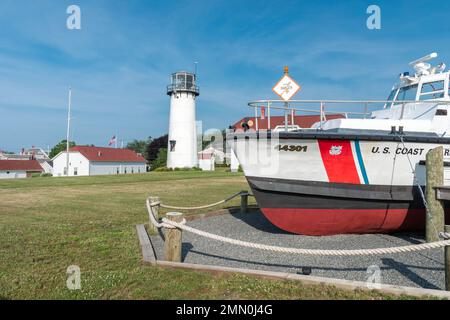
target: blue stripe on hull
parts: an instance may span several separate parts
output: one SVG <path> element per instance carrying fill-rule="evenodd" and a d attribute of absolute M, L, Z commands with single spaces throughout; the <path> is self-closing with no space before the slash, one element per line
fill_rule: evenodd
<path fill-rule="evenodd" d="M 355 150 L 357 155 L 358 161 L 360 167 L 361 173 L 363 177 L 364 181 L 365 184 L 369 184 L 369 183 L 366 171 L 363 160 L 361 151 L 360 144 L 358 140 L 356 140 L 355 143 Z"/>

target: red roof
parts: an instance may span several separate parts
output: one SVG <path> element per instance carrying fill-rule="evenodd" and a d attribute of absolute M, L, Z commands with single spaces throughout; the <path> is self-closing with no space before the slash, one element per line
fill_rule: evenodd
<path fill-rule="evenodd" d="M 72 153 L 73 151 L 79 152 L 90 161 L 99 162 L 129 162 L 144 163 L 146 162 L 145 158 L 141 155 L 133 151 L 128 149 L 106 148 L 102 147 L 80 146 L 76 146 L 69 149 Z"/>
<path fill-rule="evenodd" d="M 311 128 L 312 125 L 320 121 L 320 115 L 295 115 L 294 118 L 294 125 L 298 125 L 302 128 Z M 233 129 L 242 129 L 242 124 L 246 121 L 249 125 L 250 129 L 256 129 L 256 124 L 255 117 L 245 117 L 238 121 L 233 125 Z M 270 129 L 275 129 L 276 126 L 280 126 L 284 125 L 284 116 L 271 116 Z M 258 130 L 268 130 L 268 119 L 266 115 L 265 119 L 261 119 L 261 117 L 258 117 Z M 338 119 L 339 118 L 344 118 L 344 115 L 338 114 L 330 114 L 326 116 L 326 120 Z M 288 125 L 292 124 L 291 123 L 291 117 L 289 114 L 288 119 Z"/>
<path fill-rule="evenodd" d="M 44 170 L 43 169 L 39 163 L 35 160 L 0 160 L 0 170 L 5 171 L 16 171 L 14 170 L 22 171 L 26 171 L 41 172 Z"/>

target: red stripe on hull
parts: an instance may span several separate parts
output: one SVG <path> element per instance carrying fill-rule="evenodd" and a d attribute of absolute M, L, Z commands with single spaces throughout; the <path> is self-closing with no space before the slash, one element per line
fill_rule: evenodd
<path fill-rule="evenodd" d="M 360 184 L 360 181 L 353 156 L 350 141 L 334 140 L 319 140 L 318 143 L 322 159 L 329 181 L 333 183 L 347 183 Z"/>
<path fill-rule="evenodd" d="M 281 229 L 293 233 L 305 235 L 318 236 L 341 234 L 384 233 L 397 231 L 416 230 L 420 230 L 424 228 L 425 224 L 425 209 L 315 209 L 289 208 L 261 208 L 263 213 L 269 221 Z"/>

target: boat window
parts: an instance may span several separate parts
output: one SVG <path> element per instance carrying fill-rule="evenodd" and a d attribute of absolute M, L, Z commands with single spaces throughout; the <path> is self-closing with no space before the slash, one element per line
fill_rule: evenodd
<path fill-rule="evenodd" d="M 427 83 L 425 83 L 422 85 L 421 94 L 430 93 L 437 91 L 445 90 L 444 89 L 444 81 L 442 80 L 443 81 L 438 81 Z"/>
<path fill-rule="evenodd" d="M 388 95 L 387 101 L 394 101 L 397 91 L 397 89 L 393 90 L 392 91 L 389 96 Z"/>
<path fill-rule="evenodd" d="M 418 88 L 418 85 L 413 85 L 409 86 L 400 88 L 396 101 L 412 101 L 416 99 L 417 92 Z"/>
<path fill-rule="evenodd" d="M 392 106 L 392 101 L 394 101 L 397 93 L 398 91 L 398 89 L 393 89 L 395 90 L 392 90 L 388 97 L 386 101 L 390 101 L 391 102 L 386 102 L 384 106 L 384 108 L 386 108 Z"/>
<path fill-rule="evenodd" d="M 445 94 L 444 85 L 444 80 L 440 81 L 425 83 L 422 86 L 421 92 L 420 99 L 421 100 L 438 99 L 443 98 Z"/>
<path fill-rule="evenodd" d="M 419 100 L 421 101 L 435 99 L 439 99 L 444 98 L 444 91 L 440 91 L 442 92 L 434 92 L 430 94 L 423 94 L 421 95 Z"/>

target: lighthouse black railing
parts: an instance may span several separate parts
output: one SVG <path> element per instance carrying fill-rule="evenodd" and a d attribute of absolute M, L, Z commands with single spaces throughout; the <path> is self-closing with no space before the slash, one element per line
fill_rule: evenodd
<path fill-rule="evenodd" d="M 167 86 L 167 94 L 169 94 L 169 95 L 175 92 L 191 92 L 197 95 L 201 94 L 200 93 L 200 90 L 198 86 L 194 85 L 187 85 L 182 83 L 180 84 L 172 84 Z"/>

